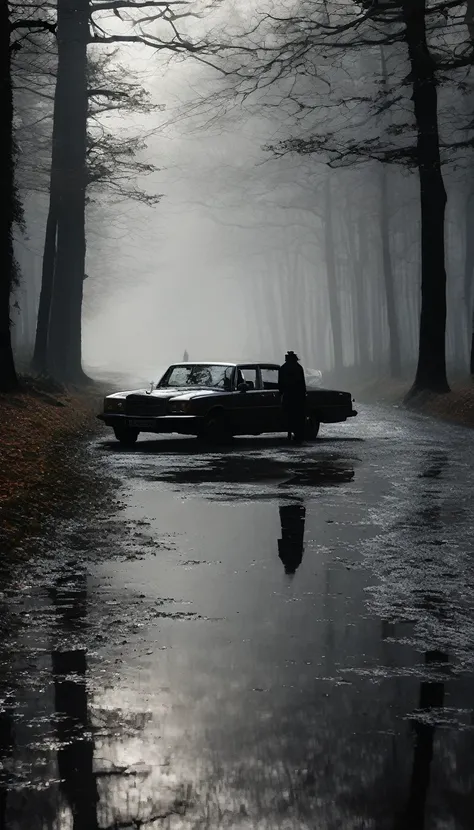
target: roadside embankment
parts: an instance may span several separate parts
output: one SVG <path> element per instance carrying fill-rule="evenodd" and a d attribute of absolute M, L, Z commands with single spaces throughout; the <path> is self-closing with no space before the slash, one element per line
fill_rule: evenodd
<path fill-rule="evenodd" d="M 46 517 L 50 517 L 59 508 L 77 500 L 87 492 L 87 476 L 82 475 L 79 459 L 82 438 L 100 428 L 95 416 L 99 410 L 103 394 L 102 388 L 94 384 L 84 389 L 61 389 L 41 380 L 24 377 L 17 393 L 0 395 L 0 545 L 3 550 L 13 548 L 24 535 L 30 536 L 40 530 Z"/>
<path fill-rule="evenodd" d="M 386 378 L 382 378 L 365 383 L 354 383 L 351 390 L 356 398 L 362 402 L 369 403 L 381 403 L 395 405 L 402 405 L 413 411 L 470 427 L 474 427 L 474 385 L 469 380 L 461 379 L 452 382 L 450 392 L 445 394 L 436 394 L 428 392 L 419 393 L 405 403 L 405 398 L 410 388 L 410 382 Z"/>

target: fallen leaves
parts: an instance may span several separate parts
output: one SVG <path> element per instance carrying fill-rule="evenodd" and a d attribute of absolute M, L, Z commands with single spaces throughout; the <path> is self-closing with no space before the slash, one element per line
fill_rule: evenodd
<path fill-rule="evenodd" d="M 474 427 L 474 385 L 469 385 L 454 383 L 450 393 L 436 395 L 432 394 L 428 395 L 416 409 L 424 414 L 431 415 L 447 420 L 467 426 Z"/>
<path fill-rule="evenodd" d="M 17 394 L 0 395 L 0 527 L 3 538 L 11 541 L 22 529 L 22 525 L 28 524 L 28 531 L 34 533 L 41 524 L 43 515 L 55 501 L 65 497 L 68 487 L 67 478 L 68 458 L 73 452 L 73 441 L 92 429 L 101 396 L 97 390 L 74 393 L 63 391 L 53 396 L 44 392 L 35 385 L 27 383 Z"/>
<path fill-rule="evenodd" d="M 451 384 L 451 392 L 444 394 L 424 393 L 417 396 L 410 402 L 408 408 L 422 413 L 467 426 L 474 427 L 474 385 L 468 381 L 456 380 Z M 357 400 L 367 403 L 382 403 L 394 405 L 401 404 L 410 386 L 409 381 L 396 380 L 388 378 L 380 378 L 359 386 L 353 385 L 352 390 Z"/>

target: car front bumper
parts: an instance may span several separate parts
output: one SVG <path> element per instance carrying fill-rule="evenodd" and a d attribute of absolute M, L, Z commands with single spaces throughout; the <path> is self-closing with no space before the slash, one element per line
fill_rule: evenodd
<path fill-rule="evenodd" d="M 114 413 L 100 413 L 97 417 L 101 420 L 108 426 L 118 429 L 136 429 L 142 432 L 167 433 L 174 433 L 194 435 L 199 433 L 203 418 L 191 415 L 136 416 L 128 416 L 124 414 Z"/>

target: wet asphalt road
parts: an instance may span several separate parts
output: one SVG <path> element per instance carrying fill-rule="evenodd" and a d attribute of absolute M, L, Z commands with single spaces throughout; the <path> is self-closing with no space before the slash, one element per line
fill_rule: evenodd
<path fill-rule="evenodd" d="M 51 550 L 42 546 L 34 563 L 13 573 L 0 598 L 2 634 L 0 828 L 43 830 L 258 828 L 337 830 L 449 830 L 474 827 L 474 433 L 388 408 L 364 407 L 355 422 L 324 428 L 317 443 L 296 450 L 274 437 L 236 440 L 230 450 L 206 452 L 192 439 L 142 437 L 134 450 L 122 451 L 105 430 L 87 449 L 91 464 L 120 479 L 121 508 L 61 523 Z"/>

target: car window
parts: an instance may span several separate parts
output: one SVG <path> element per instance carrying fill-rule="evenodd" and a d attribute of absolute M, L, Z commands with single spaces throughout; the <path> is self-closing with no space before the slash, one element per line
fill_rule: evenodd
<path fill-rule="evenodd" d="M 226 391 L 230 391 L 232 387 L 233 366 L 222 366 L 210 364 L 195 364 L 197 365 L 175 366 L 165 374 L 159 384 L 159 388 L 176 387 L 204 387 L 217 388 Z"/>
<path fill-rule="evenodd" d="M 257 372 L 256 368 L 243 368 L 239 367 L 238 372 L 238 383 L 241 383 L 243 379 L 243 381 L 252 384 L 254 389 L 258 388 L 257 377 Z"/>
<path fill-rule="evenodd" d="M 272 368 L 270 369 L 262 368 L 261 370 L 262 384 L 264 389 L 278 390 L 278 368 Z"/>
<path fill-rule="evenodd" d="M 308 388 L 316 388 L 322 386 L 322 372 L 319 370 L 309 369 L 305 369 L 305 378 L 306 384 Z"/>

